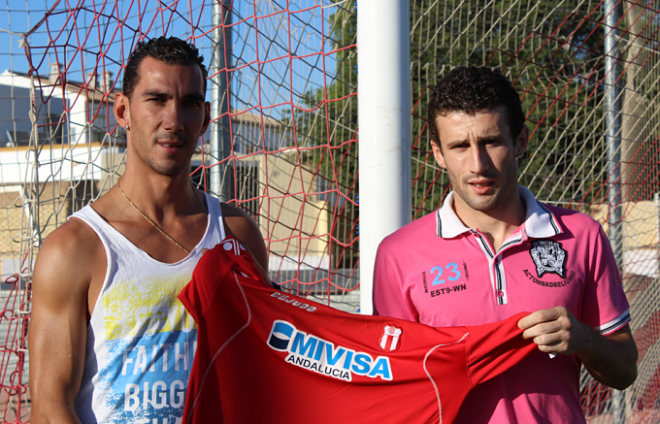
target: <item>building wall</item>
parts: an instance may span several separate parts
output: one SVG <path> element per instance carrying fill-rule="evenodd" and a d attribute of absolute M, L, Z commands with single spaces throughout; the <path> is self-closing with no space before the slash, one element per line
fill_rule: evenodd
<path fill-rule="evenodd" d="M 245 191 L 238 197 L 250 202 L 257 202 L 258 208 L 257 222 L 270 250 L 269 270 L 307 269 L 318 268 L 329 269 L 329 235 L 330 221 L 325 199 L 306 193 L 314 193 L 318 191 L 316 178 L 312 173 L 295 164 L 295 158 L 285 155 L 258 155 L 237 161 L 237 167 L 255 167 L 258 184 L 252 184 L 248 181 L 236 181 L 238 187 L 253 186 L 254 194 Z"/>
<path fill-rule="evenodd" d="M 39 239 L 43 240 L 58 227 L 64 223 L 69 215 L 83 206 L 94 195 L 95 189 L 92 181 L 82 181 L 75 184 L 63 181 L 44 184 L 39 189 L 40 193 L 37 212 L 39 227 L 33 230 L 30 216 L 30 212 L 26 205 L 22 186 L 0 186 L 0 275 L 3 281 L 10 273 L 17 272 L 23 261 L 23 257 L 31 247 L 36 249 Z"/>
<path fill-rule="evenodd" d="M 58 144 L 63 143 L 77 146 L 82 144 L 103 142 L 107 144 L 118 141 L 110 137 L 107 132 L 118 132 L 114 135 L 121 140 L 125 139 L 123 129 L 117 127 L 113 111 L 114 93 L 107 93 L 97 90 L 82 88 L 80 84 L 70 83 L 63 90 L 59 81 L 54 85 L 46 80 L 31 79 L 27 76 L 5 72 L 0 75 L 0 110 L 5 111 L 0 121 L 0 147 L 6 146 L 9 139 L 7 131 L 20 135 L 19 145 L 27 145 L 26 135 L 32 131 L 30 116 L 31 109 L 30 92 L 34 83 L 36 114 L 40 144 L 53 143 Z"/>
<path fill-rule="evenodd" d="M 11 260 L 17 261 L 20 254 L 21 247 L 20 242 L 21 226 L 26 224 L 20 197 L 20 187 L 16 186 L 10 186 L 0 192 L 0 275 L 3 282 L 6 277 L 5 273 L 9 272 L 8 267 L 14 268 L 10 263 Z"/>

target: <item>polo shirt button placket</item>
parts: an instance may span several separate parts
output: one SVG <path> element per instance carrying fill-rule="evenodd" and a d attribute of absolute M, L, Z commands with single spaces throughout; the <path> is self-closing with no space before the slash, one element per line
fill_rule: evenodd
<path fill-rule="evenodd" d="M 501 266 L 502 260 L 502 250 L 495 255 L 493 262 L 493 269 L 494 275 L 496 279 L 496 293 L 495 291 L 497 305 L 505 305 L 505 297 L 506 283 L 502 280 L 504 280 L 504 270 Z"/>

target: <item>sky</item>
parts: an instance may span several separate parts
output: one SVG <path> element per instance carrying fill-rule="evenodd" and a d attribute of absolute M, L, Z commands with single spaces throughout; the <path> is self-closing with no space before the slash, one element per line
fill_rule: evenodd
<path fill-rule="evenodd" d="M 212 4 L 210 0 L 184 0 L 168 2 L 147 1 L 61 1 L 57 4 L 56 0 L 5 0 L 5 6 L 0 8 L 0 72 L 6 69 L 26 73 L 30 68 L 19 34 L 31 33 L 27 38 L 30 47 L 31 63 L 41 76 L 47 76 L 50 64 L 56 61 L 65 65 L 68 80 L 79 82 L 96 68 L 98 72 L 111 71 L 114 79 L 120 76 L 120 67 L 137 41 L 140 31 L 151 37 L 167 34 L 190 39 L 202 50 L 208 68 L 211 61 Z M 331 49 L 327 36 L 330 31 L 327 20 L 334 8 L 329 0 L 290 0 L 287 14 L 285 0 L 233 0 L 232 7 L 233 63 L 235 70 L 232 74 L 232 89 L 235 95 L 234 108 L 245 109 L 260 106 L 267 109 L 285 109 L 288 104 L 297 103 L 296 97 L 303 92 L 329 83 L 327 78 L 335 69 L 333 56 L 319 54 Z"/>

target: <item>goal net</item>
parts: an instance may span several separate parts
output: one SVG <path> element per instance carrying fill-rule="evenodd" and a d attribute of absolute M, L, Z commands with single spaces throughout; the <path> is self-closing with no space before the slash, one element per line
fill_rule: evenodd
<path fill-rule="evenodd" d="M 120 91 L 124 64 L 138 41 L 165 35 L 188 39 L 203 52 L 209 73 L 207 100 L 213 100 L 212 125 L 201 139 L 190 170 L 191 180 L 200 188 L 253 214 L 269 248 L 269 274 L 283 289 L 352 312 L 359 311 L 359 271 L 358 168 L 356 2 L 323 0 L 126 1 L 70 2 L 9 1 L 0 12 L 0 49 L 4 66 L 0 71 L 0 236 L 0 422 L 29 422 L 30 405 L 27 334 L 32 266 L 42 241 L 72 213 L 102 195 L 115 184 L 124 169 L 126 141 L 112 114 L 115 93 Z M 532 136 L 529 155 L 522 164 L 521 180 L 541 201 L 582 211 L 598 219 L 612 238 L 633 317 L 632 328 L 640 352 L 639 377 L 633 386 L 620 394 L 595 383 L 585 374 L 581 380 L 584 412 L 591 422 L 659 423 L 660 361 L 659 268 L 658 107 L 658 2 L 619 2 L 616 26 L 617 50 L 605 54 L 606 17 L 603 2 L 570 0 L 539 2 L 515 0 L 440 1 L 411 0 L 411 44 L 413 220 L 435 210 L 450 187 L 447 177 L 433 161 L 425 118 L 430 88 L 454 66 L 466 64 L 494 66 L 511 79 L 522 94 Z M 618 64 L 615 121 L 609 119 L 607 56 Z"/>

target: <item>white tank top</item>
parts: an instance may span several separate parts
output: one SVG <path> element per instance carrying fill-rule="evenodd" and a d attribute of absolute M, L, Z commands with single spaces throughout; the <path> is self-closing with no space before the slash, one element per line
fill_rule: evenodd
<path fill-rule="evenodd" d="M 190 280 L 203 248 L 211 248 L 220 242 L 225 236 L 220 205 L 217 199 L 206 195 L 209 213 L 207 228 L 203 238 L 187 257 L 173 264 L 159 262 L 137 247 L 111 226 L 89 206 L 71 215 L 88 224 L 97 234 L 104 246 L 108 264 L 105 278 L 88 326 L 85 364 L 81 388 L 75 403 L 76 411 L 83 424 L 100 423 L 175 424 L 181 421 L 189 374 L 197 344 L 197 326 L 176 296 Z"/>

